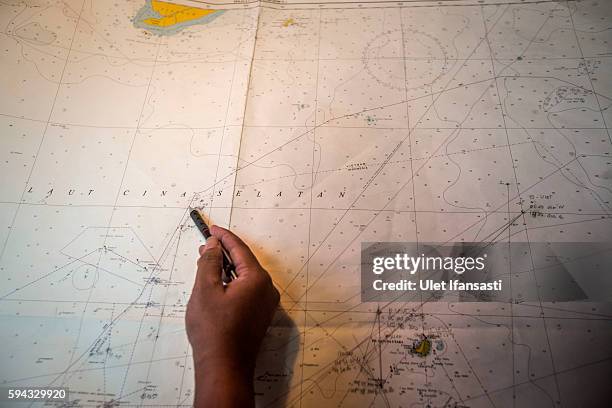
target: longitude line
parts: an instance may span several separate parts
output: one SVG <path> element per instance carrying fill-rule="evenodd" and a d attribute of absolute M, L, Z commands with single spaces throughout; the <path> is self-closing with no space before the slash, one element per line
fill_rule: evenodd
<path fill-rule="evenodd" d="M 582 49 L 574 22 L 572 9 L 569 4 L 571 2 L 566 1 L 569 16 L 572 27 L 576 41 L 577 46 L 581 56 L 581 60 L 585 63 L 585 72 L 591 86 L 592 91 L 597 103 L 604 126 L 610 142 L 612 145 L 612 138 L 604 116 L 601 104 L 599 100 L 599 97 L 594 86 L 588 67 L 588 64 L 586 64 L 586 60 Z M 575 0 L 574 2 L 575 6 L 576 4 Z"/>
<path fill-rule="evenodd" d="M 238 172 L 240 168 L 240 153 L 243 146 L 243 141 L 245 130 L 248 126 L 246 124 L 247 117 L 249 96 L 251 87 L 251 83 L 253 76 L 253 69 L 254 63 L 259 30 L 260 20 L 262 10 L 258 6 L 257 11 L 257 20 L 255 24 L 255 36 L 252 47 L 248 78 L 245 94 L 245 100 L 243 110 L 242 122 L 239 140 L 239 143 L 236 160 L 236 165 L 233 174 L 234 178 L 231 201 L 230 208 L 230 213 L 228 219 L 228 227 L 231 228 L 231 222 L 234 211 L 234 200 L 236 193 L 236 183 L 238 179 Z"/>
<path fill-rule="evenodd" d="M 232 99 L 232 94 L 234 87 L 234 83 L 236 79 L 236 74 L 238 62 L 239 50 L 237 51 L 233 63 L 233 67 L 232 80 L 230 84 L 229 89 L 226 106 L 225 115 L 217 159 L 214 181 L 215 186 L 217 183 L 223 148 L 223 144 L 227 128 L 228 116 Z M 210 204 L 208 214 L 209 220 L 213 208 L 215 196 L 215 192 L 214 188 L 211 192 Z M 244 11 L 242 17 L 242 23 L 244 24 L 246 14 L 248 12 Z M 240 48 L 242 46 L 242 31 L 238 43 Z M 230 222 L 232 207 L 230 204 L 230 217 L 228 217 L 228 227 Z M 240 146 L 238 149 L 236 160 L 237 165 L 239 158 L 239 152 Z M 234 189 L 235 187 L 236 174 L 234 174 Z M 230 201 L 233 203 L 233 193 Z M 242 131 L 240 137 L 240 143 L 242 139 Z M 245 97 L 245 107 L 246 105 L 246 95 Z M 244 115 L 243 117 L 243 125 L 244 123 Z M 249 80 L 250 82 L 250 75 Z"/>
<path fill-rule="evenodd" d="M 139 132 L 139 127 L 141 123 L 144 111 L 150 96 L 149 94 L 156 67 L 160 49 L 161 49 L 162 37 L 160 36 L 157 46 L 155 57 L 153 62 L 145 96 L 139 116 L 137 125 L 129 152 L 126 161 L 119 189 L 115 200 L 115 204 L 119 201 L 120 193 L 124 181 L 133 147 Z M 145 305 L 136 336 L 133 347 L 122 383 L 121 389 L 118 394 L 118 398 L 122 396 L 134 353 L 146 314 L 149 307 L 149 302 L 147 301 L 146 305 Z M 109 221 L 109 228 L 112 223 L 112 220 L 116 210 L 114 209 Z M 149 296 L 149 300 L 152 295 L 153 290 L 152 287 Z"/>
<path fill-rule="evenodd" d="M 320 62 L 319 58 L 320 54 L 322 22 L 322 10 L 319 10 L 319 17 L 316 59 L 317 63 L 316 72 L 313 125 L 312 134 L 312 150 L 311 173 L 310 195 L 308 228 L 307 251 L 307 256 L 308 260 L 305 269 L 306 281 L 304 297 L 304 316 L 303 329 L 301 345 L 302 352 L 301 365 L 300 393 L 299 406 L 302 406 L 303 393 L 302 386 L 304 380 L 304 363 L 305 357 L 306 335 L 308 323 L 308 287 L 310 264 L 310 250 L 312 238 L 312 220 L 314 187 L 316 178 L 315 165 L 315 159 L 317 150 L 316 133 L 316 127 L 318 112 L 318 97 L 319 75 Z"/>
<path fill-rule="evenodd" d="M 548 346 L 550 353 L 553 371 L 556 371 L 554 363 L 552 360 L 552 351 L 544 313 L 541 307 L 542 303 L 539 291 L 539 287 L 535 271 L 535 267 L 533 258 L 531 248 L 522 200 L 512 147 L 508 145 L 509 156 L 513 173 L 518 202 L 520 207 L 523 220 L 524 230 L 528 243 L 535 286 L 537 291 L 540 308 L 540 314 L 543 320 L 544 329 Z M 502 121 L 506 135 L 507 143 L 511 143 L 508 130 L 503 105 L 496 74 L 493 52 L 486 29 L 486 20 L 483 7 L 481 7 L 482 18 L 491 58 L 491 66 Z M 513 326 L 511 332 L 512 339 L 513 379 L 513 384 L 516 384 L 515 373 L 514 336 L 513 299 L 510 301 L 510 312 Z M 508 256 L 510 271 L 510 280 L 512 280 L 511 260 L 512 256 L 511 247 L 511 224 L 508 229 L 508 247 L 510 252 Z M 560 402 L 560 389 L 556 373 L 553 378 L 555 383 L 557 394 L 557 402 Z M 523 53 L 524 53 L 551 17 L 549 16 L 538 30 Z M 516 406 L 516 387 L 513 387 L 513 406 Z M 508 197 L 508 209 L 510 206 L 509 183 L 507 183 Z M 536 385 L 539 388 L 547 395 L 546 390 L 541 387 Z"/>
<path fill-rule="evenodd" d="M 418 253 L 419 250 L 419 232 L 417 218 L 417 204 L 415 186 L 414 160 L 413 156 L 412 133 L 410 118 L 410 107 L 409 103 L 405 103 L 406 115 L 409 151 L 409 159 L 411 176 L 412 192 L 412 201 L 414 222 L 415 234 L 415 241 Z M 408 76 L 406 62 L 406 41 L 404 29 L 402 8 L 400 8 L 400 22 L 402 42 L 401 45 L 403 61 L 404 83 L 405 99 L 408 100 Z M 425 335 L 425 314 L 421 308 L 421 329 L 424 337 Z M 428 374 L 427 363 L 424 366 L 425 381 L 424 386 L 426 387 L 428 383 L 429 372 Z M 419 292 L 421 304 L 424 304 L 423 293 L 422 291 Z M 421 279 L 421 271 L 419 268 L 418 275 L 418 279 Z M 436 102 L 432 95 L 432 107 Z M 429 405 L 431 405 L 431 397 L 428 397 Z"/>

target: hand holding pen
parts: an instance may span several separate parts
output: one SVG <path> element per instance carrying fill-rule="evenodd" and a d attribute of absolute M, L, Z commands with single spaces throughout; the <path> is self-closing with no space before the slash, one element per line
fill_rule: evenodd
<path fill-rule="evenodd" d="M 253 377 L 256 355 L 279 302 L 280 296 L 269 275 L 245 243 L 230 231 L 216 226 L 211 226 L 206 244 L 199 248 L 200 256 L 197 263 L 197 273 L 192 293 L 187 306 L 186 319 L 186 330 L 193 352 L 196 386 L 194 406 L 243 407 L 254 407 L 253 390 Z M 223 248 L 233 263 L 236 277 L 227 284 L 223 283 L 224 257 Z"/>

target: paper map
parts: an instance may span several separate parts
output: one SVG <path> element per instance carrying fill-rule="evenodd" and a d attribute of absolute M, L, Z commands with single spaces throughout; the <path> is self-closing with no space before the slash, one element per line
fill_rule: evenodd
<path fill-rule="evenodd" d="M 452 0 L 428 1 L 260 1 L 212 2 L 3 0 L 0 4 L 1 47 L 0 106 L 0 386 L 69 387 L 71 406 L 191 406 L 194 389 L 191 351 L 184 330 L 185 306 L 191 292 L 200 237 L 187 214 L 190 206 L 200 206 L 215 224 L 228 226 L 250 244 L 282 293 L 281 305 L 259 355 L 254 385 L 260 407 L 597 407 L 609 401 L 612 370 L 612 308 L 609 294 L 571 301 L 527 301 L 514 289 L 512 302 L 360 302 L 360 256 L 361 242 L 612 242 L 612 138 L 612 3 L 606 1 Z M 512 271 L 529 281 L 534 264 Z"/>

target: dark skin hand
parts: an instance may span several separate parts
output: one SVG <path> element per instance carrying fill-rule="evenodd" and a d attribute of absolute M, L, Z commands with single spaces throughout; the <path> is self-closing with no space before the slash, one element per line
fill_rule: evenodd
<path fill-rule="evenodd" d="M 212 235 L 199 250 L 200 254 L 197 264 L 197 274 L 192 293 L 187 306 L 186 317 L 186 329 L 188 338 L 193 350 L 195 377 L 194 407 L 254 407 L 253 380 L 256 356 L 280 299 L 279 291 L 274 287 L 269 274 L 261 266 L 246 244 L 230 231 L 213 225 L 210 229 Z M 221 244 L 229 253 L 236 267 L 237 278 L 224 287 L 221 280 L 222 260 Z"/>

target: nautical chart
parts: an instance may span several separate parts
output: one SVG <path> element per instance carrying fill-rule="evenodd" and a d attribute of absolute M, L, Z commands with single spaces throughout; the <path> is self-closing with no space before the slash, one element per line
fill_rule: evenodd
<path fill-rule="evenodd" d="M 601 406 L 610 395 L 609 379 L 612 374 L 612 307 L 609 301 L 522 301 L 518 292 L 511 302 L 360 302 L 360 242 L 450 242 L 454 241 L 611 242 L 612 4 L 606 1 L 311 1 L 213 2 L 3 0 L 0 4 L 0 90 L 0 323 L 0 386 L 69 386 L 72 406 L 190 406 L 193 394 L 193 369 L 183 319 L 194 276 L 199 236 L 188 218 L 188 206 L 202 206 L 212 220 L 241 234 L 271 273 L 282 294 L 282 304 L 260 354 L 255 381 L 258 406 L 517 407 Z"/>

